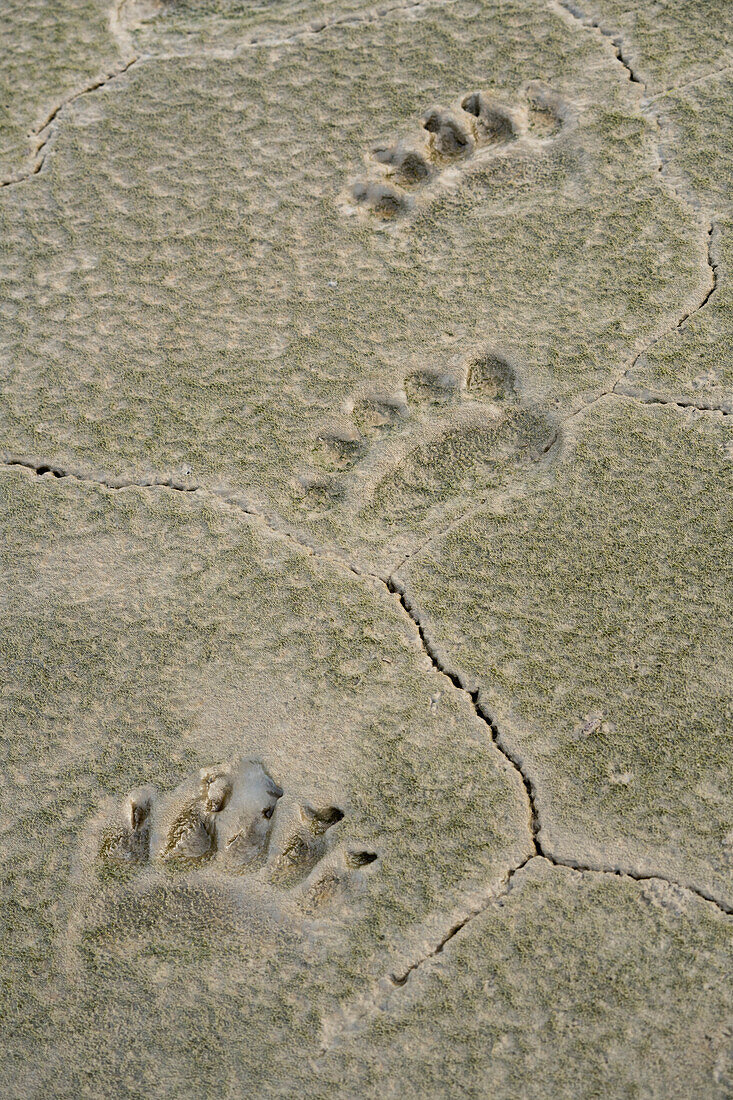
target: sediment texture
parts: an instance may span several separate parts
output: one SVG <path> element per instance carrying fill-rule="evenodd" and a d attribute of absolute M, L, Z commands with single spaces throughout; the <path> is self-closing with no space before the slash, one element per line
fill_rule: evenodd
<path fill-rule="evenodd" d="M 730 551 L 733 387 L 731 361 L 731 28 L 728 7 L 594 2 L 303 3 L 66 3 L 8 7 L 3 30 L 0 221 L 0 464 L 3 814 L 0 1092 L 9 1096 L 729 1097 L 733 1088 L 733 1008 L 730 991 L 733 849 Z"/>

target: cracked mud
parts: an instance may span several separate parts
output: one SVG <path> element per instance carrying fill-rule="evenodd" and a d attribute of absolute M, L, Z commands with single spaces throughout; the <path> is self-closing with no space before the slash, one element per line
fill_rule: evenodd
<path fill-rule="evenodd" d="M 124 0 L 111 6 L 31 2 L 5 13 L 0 130 L 2 449 L 3 814 L 0 1095 L 459 1097 L 727 1097 L 732 1093 L 733 643 L 729 574 L 733 447 L 730 9 L 716 0 L 700 10 L 602 0 L 368 4 L 363 0 L 284 0 L 252 5 Z"/>

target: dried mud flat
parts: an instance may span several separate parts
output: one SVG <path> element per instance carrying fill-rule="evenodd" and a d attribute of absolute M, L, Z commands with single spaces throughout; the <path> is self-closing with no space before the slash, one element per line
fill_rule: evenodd
<path fill-rule="evenodd" d="M 0 29 L 0 296 L 2 573 L 2 885 L 0 889 L 0 1095 L 70 1097 L 733 1098 L 733 647 L 731 565 L 733 441 L 733 26 L 730 5 L 572 0 L 343 1 L 9 0 Z"/>

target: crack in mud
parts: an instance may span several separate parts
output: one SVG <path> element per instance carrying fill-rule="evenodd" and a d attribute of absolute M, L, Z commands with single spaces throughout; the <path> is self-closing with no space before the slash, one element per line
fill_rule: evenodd
<path fill-rule="evenodd" d="M 55 106 L 42 124 L 31 131 L 30 136 L 36 139 L 38 143 L 32 156 L 35 158 L 31 167 L 26 171 L 0 181 L 0 189 L 16 185 L 25 182 L 41 172 L 45 162 L 48 143 L 52 135 L 52 125 L 64 108 L 83 96 L 98 90 L 114 81 L 128 71 L 142 59 L 136 56 L 129 60 L 120 68 L 102 78 L 98 78 L 83 88 L 67 96 Z"/>
<path fill-rule="evenodd" d="M 253 37 L 228 50 L 201 50 L 166 53 L 149 53 L 133 56 L 119 68 L 71 93 L 58 102 L 43 123 L 31 130 L 29 137 L 36 139 L 36 148 L 30 156 L 34 158 L 30 168 L 0 180 L 0 190 L 26 182 L 41 172 L 45 163 L 47 146 L 52 134 L 51 126 L 63 109 L 81 97 L 101 89 L 129 71 L 133 66 L 145 62 L 160 62 L 188 58 L 233 59 L 248 49 L 260 47 L 273 47 L 307 40 L 333 27 L 374 23 L 395 13 L 408 12 L 426 6 L 425 0 L 410 0 L 406 2 L 316 21 L 309 25 L 301 26 L 289 34 L 261 38 Z M 124 0 L 116 4 L 111 13 L 110 24 L 112 37 L 120 44 L 128 45 L 129 35 L 122 27 L 122 13 L 125 5 Z"/>
<path fill-rule="evenodd" d="M 676 400 L 637 393 L 627 393 L 610 391 L 608 395 L 611 396 L 635 401 L 646 406 L 670 406 L 685 410 L 693 409 L 702 413 L 712 413 L 727 417 L 733 415 L 730 410 L 717 405 L 705 404 L 691 400 L 681 399 Z"/>
<path fill-rule="evenodd" d="M 413 623 L 417 631 L 424 651 L 429 658 L 434 668 L 450 680 L 454 687 L 469 696 L 475 713 L 487 727 L 492 741 L 499 751 L 515 770 L 522 782 L 527 800 L 529 815 L 528 825 L 532 840 L 535 854 L 543 854 L 538 838 L 539 828 L 539 816 L 536 804 L 536 794 L 531 780 L 524 769 L 522 760 L 504 743 L 500 730 L 491 716 L 480 701 L 480 688 L 469 688 L 462 674 L 449 668 L 440 658 L 435 647 L 429 640 L 424 625 L 407 596 L 404 586 L 392 574 L 385 582 L 389 591 L 398 598 L 400 604 Z"/>
<path fill-rule="evenodd" d="M 484 904 L 472 908 L 466 916 L 455 922 L 434 948 L 412 963 L 398 975 L 393 973 L 389 975 L 389 979 L 393 985 L 400 987 L 405 985 L 413 971 L 417 969 L 430 959 L 442 953 L 447 943 L 452 939 L 472 920 L 486 911 L 490 905 L 507 896 L 512 890 L 514 877 L 533 860 L 539 857 L 539 853 L 533 853 L 509 871 L 505 878 L 503 887 L 488 898 Z"/>
<path fill-rule="evenodd" d="M 531 862 L 536 859 L 543 859 L 553 867 L 573 870 L 583 875 L 587 874 L 608 875 L 641 883 L 658 881 L 685 891 L 714 906 L 725 916 L 733 916 L 733 909 L 706 892 L 679 882 L 659 874 L 644 874 L 616 868 L 586 865 L 569 860 L 560 860 L 544 852 L 535 852 L 510 871 L 505 878 L 502 888 L 490 895 L 483 905 L 473 907 L 464 917 L 454 923 L 433 949 L 419 957 L 397 974 L 391 972 L 387 977 L 393 986 L 400 988 L 406 985 L 412 973 L 444 951 L 446 945 L 477 917 L 481 916 L 494 904 L 503 900 L 513 889 L 515 876 Z"/>
<path fill-rule="evenodd" d="M 610 392 L 617 394 L 617 389 L 646 353 L 669 334 L 681 329 L 695 314 L 705 307 L 718 287 L 718 266 L 713 255 L 715 222 L 712 217 L 707 228 L 707 262 L 711 278 L 710 285 L 699 303 L 640 351 L 629 366 L 614 384 Z M 630 81 L 639 85 L 646 94 L 646 84 L 637 74 L 623 52 L 623 38 L 621 34 L 608 29 L 598 20 L 586 15 L 570 0 L 550 0 L 551 4 L 567 14 L 583 29 L 597 32 L 613 46 L 617 59 L 628 73 Z M 680 192 L 665 175 L 665 162 L 662 151 L 662 139 L 657 147 L 658 171 L 662 175 L 669 190 L 676 200 L 694 210 L 697 201 Z M 713 405 L 701 404 L 691 401 L 652 399 L 636 394 L 628 394 L 647 404 L 675 404 L 682 408 L 696 408 L 702 411 L 717 411 L 729 416 L 728 411 Z M 640 109 L 643 116 L 648 118 L 648 107 L 668 91 L 652 97 L 644 97 Z M 687 84 L 693 84 L 716 74 L 711 73 Z M 659 119 L 655 119 L 658 132 L 663 132 Z M 726 68 L 714 72 L 727 72 Z"/>
<path fill-rule="evenodd" d="M 307 27 L 302 27 L 290 34 L 275 38 L 251 38 L 244 47 L 259 46 L 274 46 L 292 43 L 312 37 L 332 28 L 345 25 L 358 25 L 374 23 L 395 13 L 406 12 L 425 6 L 424 0 L 411 0 L 402 4 L 396 4 L 362 13 L 357 12 L 315 21 Z M 234 54 L 244 48 L 240 46 Z"/>
<path fill-rule="evenodd" d="M 715 292 L 718 288 L 718 265 L 714 259 L 712 252 L 715 223 L 711 220 L 707 229 L 707 262 L 710 273 L 710 285 L 700 301 L 695 307 L 687 312 L 673 325 L 658 337 L 651 341 L 634 359 L 630 366 L 626 371 L 625 375 L 629 373 L 636 365 L 641 357 L 669 334 L 680 329 L 697 313 L 706 306 Z"/>
<path fill-rule="evenodd" d="M 447 678 L 456 688 L 469 696 L 476 715 L 488 728 L 492 742 L 518 775 L 524 788 L 529 812 L 529 827 L 533 853 L 509 872 L 502 892 L 492 894 L 484 905 L 471 909 L 463 918 L 455 922 L 434 948 L 413 962 L 399 974 L 389 974 L 389 980 L 397 987 L 405 985 L 411 974 L 425 962 L 442 952 L 448 942 L 495 901 L 510 892 L 513 878 L 531 859 L 541 857 L 554 866 L 572 869 L 582 873 L 607 874 L 640 882 L 658 880 L 688 892 L 713 905 L 724 915 L 733 917 L 733 908 L 704 889 L 684 883 L 660 873 L 644 873 L 610 865 L 606 866 L 584 863 L 567 858 L 561 859 L 548 850 L 541 838 L 541 825 L 535 787 L 523 761 L 507 744 L 495 720 L 480 702 L 480 688 L 470 688 L 460 673 L 448 667 L 441 659 L 427 635 L 425 627 L 407 596 L 403 585 L 393 575 L 385 582 L 390 592 L 397 596 L 402 607 L 413 623 L 425 653 L 435 669 Z"/>
<path fill-rule="evenodd" d="M 598 20 L 586 15 L 578 8 L 567 0 L 556 0 L 558 6 L 585 29 L 597 31 L 602 38 L 608 41 L 614 52 L 616 59 L 628 74 L 629 81 L 638 85 L 646 92 L 646 84 L 637 74 L 624 53 L 624 47 L 623 36 L 619 33 L 609 30 Z"/>
<path fill-rule="evenodd" d="M 114 491 L 119 491 L 134 487 L 167 489 L 178 492 L 191 493 L 202 491 L 199 486 L 187 486 L 172 479 L 154 479 L 137 481 L 131 480 L 118 480 L 99 478 L 70 471 L 58 466 L 42 463 L 36 463 L 30 460 L 18 458 L 9 458 L 2 460 L 2 465 L 11 468 L 24 468 L 34 473 L 38 476 L 49 474 L 58 479 L 69 479 L 76 482 L 93 484 Z"/>
<path fill-rule="evenodd" d="M 276 518 L 222 490 L 210 489 L 197 485 L 187 485 L 172 478 L 131 480 L 103 478 L 79 473 L 46 463 L 38 463 L 27 459 L 11 457 L 0 459 L 0 467 L 25 469 L 39 477 L 50 475 L 56 479 L 67 479 L 82 485 L 90 485 L 116 492 L 132 489 L 159 490 L 198 496 L 211 502 L 228 507 L 250 518 L 258 521 L 273 535 L 289 541 L 311 556 L 340 567 L 357 576 L 367 576 L 384 584 L 384 579 L 376 574 L 363 570 L 349 560 L 330 553 L 324 548 L 302 537 Z"/>
<path fill-rule="evenodd" d="M 425 0 L 408 0 L 408 2 L 372 9 L 366 12 L 349 14 L 316 21 L 309 25 L 300 27 L 289 34 L 260 38 L 254 37 L 229 50 L 200 50 L 188 52 L 135 55 L 117 69 L 66 96 L 55 105 L 43 123 L 33 129 L 28 136 L 37 140 L 36 148 L 31 155 L 33 161 L 30 168 L 0 180 L 0 190 L 26 182 L 41 172 L 45 163 L 47 146 L 52 134 L 51 127 L 63 109 L 80 98 L 104 87 L 126 73 L 134 66 L 143 62 L 161 62 L 186 58 L 232 59 L 250 48 L 286 45 L 311 38 L 333 27 L 345 25 L 374 23 L 395 13 L 406 12 L 425 6 Z M 111 35 L 119 43 L 127 43 L 129 36 L 122 28 L 121 18 L 125 0 L 115 6 L 110 16 Z"/>
<path fill-rule="evenodd" d="M 711 287 L 699 305 L 686 317 L 680 323 L 679 327 L 709 302 L 712 296 L 718 288 L 718 270 L 719 266 L 713 255 L 714 234 L 716 228 L 715 221 L 711 219 L 708 229 L 708 236 L 707 253 L 708 265 L 711 272 Z"/>
<path fill-rule="evenodd" d="M 647 98 L 647 103 L 651 104 L 657 101 L 675 93 L 706 82 L 716 77 L 726 75 L 733 71 L 733 66 L 725 66 L 720 68 L 711 70 L 703 75 L 694 78 L 677 85 L 673 85 L 654 95 Z"/>
<path fill-rule="evenodd" d="M 649 399 L 638 393 L 622 394 L 618 389 L 644 356 L 659 343 L 671 334 L 682 329 L 688 321 L 704 308 L 718 289 L 719 281 L 719 265 L 713 256 L 714 236 L 716 228 L 715 221 L 711 219 L 707 229 L 707 263 L 710 274 L 710 285 L 696 306 L 684 313 L 682 317 L 657 337 L 652 340 L 636 355 L 631 363 L 617 380 L 609 392 L 617 396 L 631 396 L 646 404 L 672 404 L 684 408 L 696 408 L 700 411 L 716 411 L 728 415 L 727 411 L 715 405 L 697 403 L 693 400 Z"/>
<path fill-rule="evenodd" d="M 256 25 L 250 29 L 250 37 L 234 46 L 224 47 L 182 49 L 164 53 L 148 53 L 144 59 L 150 61 L 167 61 L 186 58 L 193 59 L 209 58 L 216 60 L 232 60 L 251 48 L 283 46 L 311 39 L 330 29 L 346 26 L 373 24 L 394 14 L 404 13 L 434 5 L 443 6 L 453 0 L 408 0 L 406 2 L 317 19 L 309 24 L 301 24 L 290 32 L 258 36 L 258 29 Z M 116 35 L 122 34 L 127 41 L 137 28 L 133 23 L 128 29 L 116 31 Z M 120 14 L 124 8 L 124 3 L 117 7 Z M 118 17 L 116 26 L 121 27 L 122 23 Z"/>

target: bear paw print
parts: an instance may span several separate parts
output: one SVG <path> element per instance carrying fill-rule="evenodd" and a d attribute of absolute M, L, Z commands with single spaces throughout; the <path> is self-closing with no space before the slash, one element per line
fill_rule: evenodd
<path fill-rule="evenodd" d="M 428 429 L 428 436 L 446 425 L 446 420 L 469 413 L 475 402 L 507 407 L 518 402 L 516 373 L 509 361 L 493 350 L 471 357 L 458 372 L 431 367 L 419 368 L 405 377 L 402 389 L 393 394 L 372 392 L 349 402 L 352 426 L 324 428 L 317 436 L 312 450 L 315 463 L 331 474 L 347 475 L 366 462 L 375 449 L 400 440 L 415 421 Z M 346 495 L 345 483 L 338 481 L 339 492 L 333 491 L 328 501 L 320 501 L 325 508 L 343 502 Z M 313 500 L 308 498 L 308 506 L 313 506 Z"/>
<path fill-rule="evenodd" d="M 354 182 L 346 205 L 349 210 L 355 205 L 383 222 L 393 221 L 413 212 L 421 198 L 431 194 L 449 169 L 453 175 L 477 157 L 498 152 L 525 137 L 540 142 L 554 139 L 570 115 L 568 107 L 556 93 L 542 82 L 532 81 L 525 90 L 524 102 L 511 109 L 479 90 L 464 94 L 454 108 L 433 107 L 422 117 L 420 135 L 411 140 L 400 140 L 393 144 L 377 145 L 371 153 L 372 168 L 368 177 Z"/>
<path fill-rule="evenodd" d="M 104 829 L 98 850 L 103 866 L 135 872 L 145 867 L 180 874 L 206 866 L 216 874 L 246 878 L 255 874 L 272 888 L 289 889 L 304 885 L 303 905 L 312 908 L 333 899 L 347 884 L 347 880 L 378 859 L 377 853 L 364 849 L 334 850 L 338 835 L 336 827 L 346 816 L 339 807 L 302 805 L 291 808 L 278 843 L 270 850 L 279 805 L 286 793 L 257 761 L 245 760 L 202 769 L 196 782 L 188 780 L 169 797 L 159 796 L 152 787 L 142 787 L 131 792 L 114 822 Z M 326 873 L 318 874 L 322 862 Z"/>

